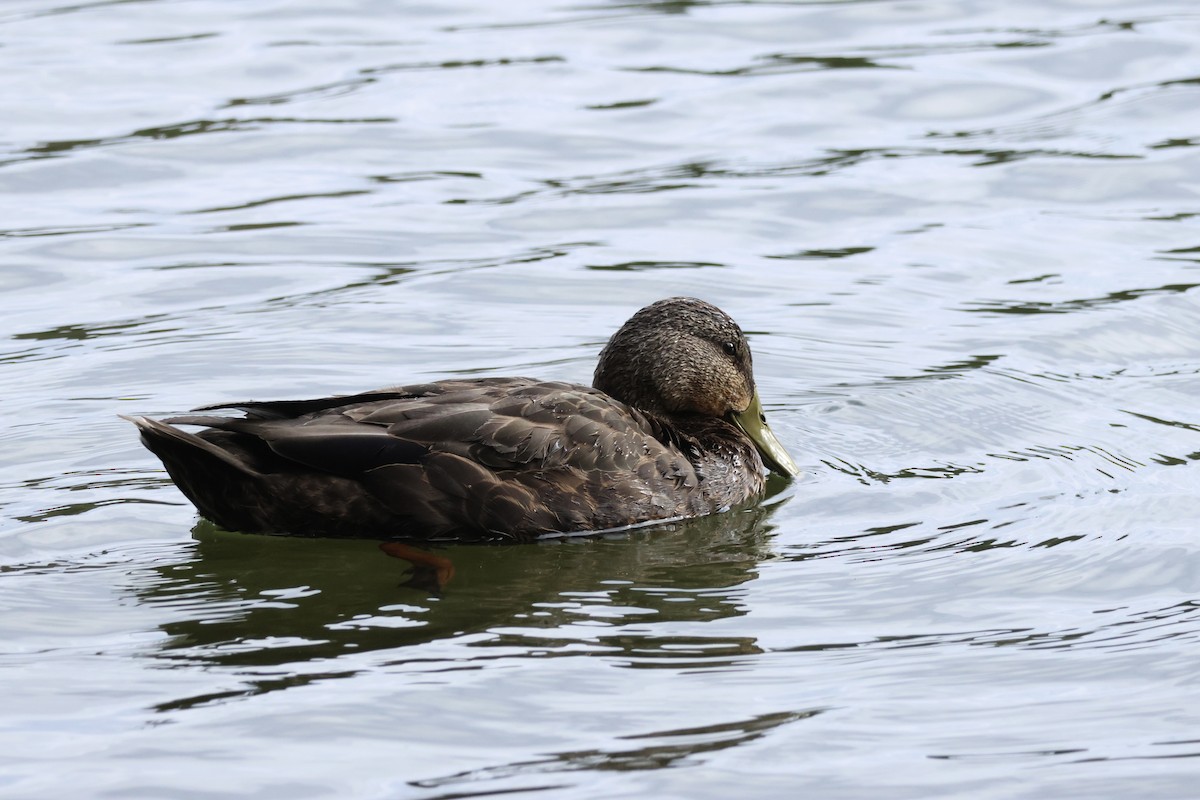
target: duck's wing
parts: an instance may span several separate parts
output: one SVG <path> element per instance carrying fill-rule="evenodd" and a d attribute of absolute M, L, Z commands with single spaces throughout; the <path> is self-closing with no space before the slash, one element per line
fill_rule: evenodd
<path fill-rule="evenodd" d="M 194 412 L 203 411 L 238 410 L 245 412 L 249 418 L 260 419 L 288 419 L 350 405 L 380 401 L 409 399 L 413 396 L 406 394 L 401 390 L 380 390 L 360 394 L 301 400 L 279 401 L 246 401 L 208 405 L 193 409 Z"/>
<path fill-rule="evenodd" d="M 259 471 L 312 470 L 352 479 L 394 513 L 421 521 L 432 536 L 470 528 L 488 535 L 520 535 L 605 528 L 676 513 L 670 497 L 699 483 L 693 466 L 677 447 L 660 437 L 656 421 L 590 387 L 522 379 L 481 379 L 439 382 L 328 399 L 223 405 L 246 411 L 245 418 L 189 414 L 167 422 L 210 427 L 202 436 L 253 458 Z"/>
<path fill-rule="evenodd" d="M 612 474 L 634 471 L 648 460 L 660 463 L 662 473 L 673 475 L 689 470 L 690 464 L 661 423 L 595 389 L 574 384 L 523 379 L 498 379 L 496 383 L 455 382 L 427 385 L 421 397 L 407 395 L 404 400 L 371 402 L 341 411 L 357 423 L 386 430 L 389 437 L 421 444 L 433 451 L 454 453 L 497 471 L 551 470 L 565 468 Z"/>
<path fill-rule="evenodd" d="M 464 394 L 492 393 L 501 394 L 513 388 L 535 383 L 526 378 L 486 378 L 481 379 L 447 380 L 429 383 L 389 387 L 362 393 L 301 400 L 228 402 L 197 407 L 194 411 L 239 410 L 256 419 L 290 419 L 331 410 L 389 401 L 406 401 L 422 399 L 441 404 L 452 403 Z"/>
<path fill-rule="evenodd" d="M 489 406 L 511 390 L 534 382 L 526 379 L 486 379 L 411 385 L 358 394 L 302 400 L 233 402 L 201 407 L 195 411 L 241 410 L 246 416 L 239 417 L 192 413 L 163 420 L 172 425 L 194 425 L 238 435 L 238 442 L 253 449 L 256 441 L 284 460 L 265 469 L 286 469 L 286 462 L 344 476 L 355 476 L 383 465 L 419 463 L 438 443 L 468 442 L 490 416 Z M 228 441 L 227 437 L 207 437 L 217 441 Z"/>
<path fill-rule="evenodd" d="M 373 495 L 398 511 L 428 504 L 467 521 L 486 532 L 523 535 L 608 529 L 653 519 L 690 515 L 700 480 L 695 467 L 659 422 L 589 387 L 554 382 L 533 382 L 490 396 L 483 415 L 455 403 L 457 414 L 441 414 L 430 404 L 419 409 L 385 402 L 372 410 L 361 421 L 387 426 L 390 435 L 425 444 L 429 451 L 419 464 L 392 464 L 369 471 L 362 479 Z"/>

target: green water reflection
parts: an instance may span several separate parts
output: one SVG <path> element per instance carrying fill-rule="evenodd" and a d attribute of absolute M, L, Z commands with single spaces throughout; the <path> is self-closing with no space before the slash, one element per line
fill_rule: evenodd
<path fill-rule="evenodd" d="M 756 578 L 759 563 L 773 557 L 771 516 L 780 503 L 616 535 L 542 542 L 530 545 L 455 545 L 437 551 L 455 561 L 457 576 L 440 597 L 402 586 L 404 563 L 382 555 L 374 542 L 292 538 L 229 533 L 201 521 L 184 558 L 133 573 L 133 593 L 139 603 L 167 610 L 173 618 L 159 626 L 167 635 L 155 657 L 180 666 L 203 664 L 253 671 L 244 690 L 180 700 L 163 708 L 189 707 L 237 694 L 254 694 L 356 673 L 357 667 L 340 669 L 340 657 L 394 649 L 393 665 L 429 656 L 406 649 L 448 638 L 478 648 L 477 665 L 518 651 L 526 658 L 600 654 L 628 667 L 724 666 L 760 651 L 753 638 L 665 633 L 664 623 L 701 622 L 745 614 L 742 586 Z M 286 666 L 286 673 L 263 675 L 261 669 Z M 459 657 L 456 668 L 470 667 Z"/>

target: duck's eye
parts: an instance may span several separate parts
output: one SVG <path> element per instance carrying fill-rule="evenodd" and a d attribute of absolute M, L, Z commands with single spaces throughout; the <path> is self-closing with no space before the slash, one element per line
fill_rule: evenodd
<path fill-rule="evenodd" d="M 730 341 L 722 342 L 722 348 L 727 354 L 731 356 L 735 356 L 737 352 L 737 348 L 736 343 Z"/>

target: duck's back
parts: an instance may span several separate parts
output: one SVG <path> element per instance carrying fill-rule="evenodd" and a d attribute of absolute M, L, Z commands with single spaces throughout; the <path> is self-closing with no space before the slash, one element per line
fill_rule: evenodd
<path fill-rule="evenodd" d="M 158 422 L 137 417 L 145 443 L 162 459 L 172 477 L 206 517 L 234 530 L 334 536 L 441 538 L 529 538 L 548 533 L 600 530 L 652 520 L 706 514 L 756 495 L 762 488 L 761 462 L 723 420 L 706 420 L 695 430 L 683 429 L 642 413 L 590 387 L 520 378 L 439 381 L 322 400 L 232 404 L 218 407 L 243 409 L 246 417 L 184 416 Z M 197 436 L 175 429 L 176 424 L 206 426 Z"/>

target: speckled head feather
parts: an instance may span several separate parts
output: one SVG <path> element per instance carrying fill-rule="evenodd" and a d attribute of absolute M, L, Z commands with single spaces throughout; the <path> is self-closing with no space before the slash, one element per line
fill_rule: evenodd
<path fill-rule="evenodd" d="M 600 354 L 593 382 L 594 387 L 623 402 L 643 410 L 670 416 L 693 414 L 716 417 L 747 410 L 755 391 L 751 353 L 744 334 L 735 321 L 717 307 L 695 298 L 675 297 L 656 302 L 636 312 L 611 338 Z"/>

